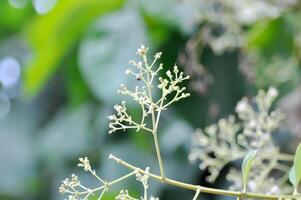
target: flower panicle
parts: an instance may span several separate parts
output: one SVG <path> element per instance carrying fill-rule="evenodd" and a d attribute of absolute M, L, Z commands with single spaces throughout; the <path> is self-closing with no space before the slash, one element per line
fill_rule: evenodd
<path fill-rule="evenodd" d="M 128 129 L 136 129 L 136 131 L 143 129 L 152 133 L 153 129 L 148 126 L 146 118 L 150 117 L 163 110 L 166 110 L 169 105 L 182 99 L 190 96 L 190 93 L 186 92 L 186 87 L 181 87 L 180 84 L 191 77 L 185 76 L 183 72 L 180 71 L 176 64 L 171 70 L 167 70 L 165 73 L 166 78 L 159 76 L 159 72 L 163 69 L 163 64 L 161 63 L 155 68 L 157 61 L 162 57 L 162 52 L 155 53 L 154 58 L 151 64 L 148 63 L 147 55 L 148 55 L 149 48 L 141 44 L 136 53 L 141 59 L 141 61 L 130 60 L 129 63 L 133 69 L 127 69 L 124 73 L 134 76 L 136 80 L 141 81 L 142 86 L 137 86 L 132 90 L 128 88 L 125 84 L 121 84 L 120 89 L 116 92 L 119 94 L 131 97 L 132 100 L 141 106 L 142 114 L 141 120 L 139 122 L 135 121 L 127 111 L 126 103 L 124 100 L 120 105 L 118 104 L 113 107 L 116 113 L 107 117 L 111 121 L 109 124 L 109 133 L 113 133 L 119 131 L 119 130 L 124 131 Z M 161 91 L 161 95 L 157 99 L 154 97 L 155 91 L 155 87 Z M 174 96 L 170 100 L 166 97 L 172 95 Z"/>

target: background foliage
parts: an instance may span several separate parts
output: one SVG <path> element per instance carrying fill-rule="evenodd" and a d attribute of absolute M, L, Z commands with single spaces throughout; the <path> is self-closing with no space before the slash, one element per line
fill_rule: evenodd
<path fill-rule="evenodd" d="M 120 134 L 116 136 L 109 136 L 106 116 L 112 113 L 112 106 L 120 101 L 119 96 L 115 92 L 121 83 L 127 83 L 124 72 L 130 59 L 135 57 L 135 51 L 142 41 L 154 50 L 163 52 L 163 62 L 167 68 L 176 62 L 193 78 L 187 86 L 192 94 L 191 98 L 176 104 L 163 116 L 160 137 L 167 175 L 185 181 L 206 184 L 204 177 L 208 172 L 199 170 L 197 166 L 189 163 L 187 157 L 190 147 L 191 133 L 198 127 L 202 128 L 233 112 L 236 102 L 243 96 L 253 96 L 258 88 L 276 87 L 281 91 L 278 103 L 287 114 L 287 124 L 275 136 L 280 145 L 286 146 L 286 151 L 292 153 L 301 136 L 300 127 L 301 94 L 300 81 L 301 32 L 300 21 L 300 2 L 291 0 L 281 1 L 251 1 L 245 0 L 238 3 L 234 0 L 221 1 L 175 0 L 140 0 L 62 0 L 45 5 L 37 0 L 18 5 L 18 0 L 2 0 L 0 4 L 0 79 L 1 83 L 0 104 L 0 199 L 6 200 L 27 199 L 60 199 L 57 189 L 61 179 L 74 170 L 74 164 L 79 156 L 88 155 L 103 177 L 112 179 L 124 173 L 124 169 L 107 160 L 109 151 L 142 167 L 148 166 L 153 170 L 158 171 L 154 148 L 146 134 Z M 151 193 L 163 199 L 189 199 L 191 195 L 188 191 L 177 191 L 170 187 L 151 181 Z M 14 70 L 5 70 L 7 58 L 13 58 L 17 63 L 10 63 Z M 221 176 L 214 184 L 218 187 L 226 187 L 227 183 Z M 105 198 L 110 200 L 122 187 L 111 190 Z M 135 181 L 126 183 L 128 189 L 138 190 Z M 132 110 L 137 116 L 139 108 L 133 106 Z M 17 76 L 20 65 L 21 77 Z M 15 78 L 17 83 L 9 85 Z M 214 197 L 202 197 L 210 199 Z"/>

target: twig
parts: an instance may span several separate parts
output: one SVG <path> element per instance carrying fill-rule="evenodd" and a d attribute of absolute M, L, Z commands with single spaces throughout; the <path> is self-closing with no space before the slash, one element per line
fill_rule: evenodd
<path fill-rule="evenodd" d="M 242 195 L 246 198 L 262 199 L 269 200 L 278 200 L 280 196 L 273 195 L 269 195 L 254 193 L 250 193 L 248 192 L 244 193 L 236 191 L 225 190 L 212 188 L 204 187 L 200 185 L 196 185 L 182 182 L 168 178 L 163 179 L 162 177 L 155 174 L 149 172 L 149 175 L 151 177 L 163 183 L 181 188 L 201 193 L 215 194 L 217 195 L 230 196 L 241 197 Z M 136 167 L 118 158 L 111 154 L 110 153 L 109 159 L 113 160 L 117 163 L 131 170 L 136 171 L 137 171 L 142 174 L 147 174 L 148 172 L 146 172 L 146 171 Z"/>

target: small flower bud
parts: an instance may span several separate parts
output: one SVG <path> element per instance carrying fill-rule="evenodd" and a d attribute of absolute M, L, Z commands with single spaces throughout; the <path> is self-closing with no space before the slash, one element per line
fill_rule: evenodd
<path fill-rule="evenodd" d="M 149 48 L 147 48 L 143 45 L 141 45 L 139 49 L 138 47 L 137 54 L 141 56 L 147 55 L 146 54 L 146 53 L 148 49 Z"/>
<path fill-rule="evenodd" d="M 131 74 L 133 72 L 129 69 L 128 69 L 124 72 L 127 74 Z"/>
<path fill-rule="evenodd" d="M 162 54 L 162 52 L 157 52 L 154 57 L 156 59 L 160 59 Z"/>

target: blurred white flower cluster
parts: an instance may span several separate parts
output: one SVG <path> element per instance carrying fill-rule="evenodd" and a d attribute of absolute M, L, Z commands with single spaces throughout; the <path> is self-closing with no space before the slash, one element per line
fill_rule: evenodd
<path fill-rule="evenodd" d="M 249 53 L 241 55 L 239 61 L 239 67 L 242 72 L 246 77 L 248 81 L 253 82 L 260 88 L 265 87 L 269 85 L 279 86 L 290 83 L 292 84 L 296 84 L 296 86 L 299 81 L 298 70 L 299 67 L 297 59 L 293 56 L 286 58 L 282 56 L 278 55 L 274 55 L 270 58 L 265 58 L 257 53 L 255 52 Z"/>
<path fill-rule="evenodd" d="M 248 79 L 249 81 L 254 82 L 260 88 L 265 88 L 271 85 L 278 86 L 281 84 L 298 80 L 296 73 L 298 69 L 298 64 L 297 59 L 293 57 L 289 58 L 279 56 L 276 54 L 269 58 L 264 57 L 258 52 L 253 50 L 255 49 L 250 47 L 250 41 L 254 35 L 263 35 L 266 33 L 258 31 L 264 29 L 258 25 L 266 26 L 275 20 L 283 16 L 288 11 L 293 10 L 298 4 L 298 0 L 206 0 L 199 0 L 200 7 L 199 16 L 200 27 L 196 32 L 187 42 L 184 51 L 180 53 L 179 60 L 185 67 L 186 73 L 191 76 L 190 86 L 201 95 L 207 92 L 214 79 L 202 61 L 205 47 L 209 46 L 215 55 L 221 55 L 227 52 L 238 52 L 239 68 Z M 293 34 L 295 38 L 299 38 L 299 32 Z M 300 41 L 295 41 L 295 46 L 300 46 Z M 291 27 L 298 27 L 297 23 Z M 262 24 L 260 22 L 267 22 Z"/>
<path fill-rule="evenodd" d="M 274 88 L 270 88 L 267 92 L 260 90 L 255 98 L 251 102 L 245 97 L 238 102 L 235 110 L 239 119 L 236 121 L 234 116 L 229 116 L 228 118 L 219 120 L 217 124 L 214 124 L 202 130 L 198 130 L 193 135 L 191 152 L 189 156 L 190 161 L 200 160 L 200 169 L 208 169 L 210 173 L 207 180 L 211 182 L 215 181 L 218 176 L 225 165 L 233 161 L 243 158 L 249 152 L 253 150 L 258 150 L 254 164 L 249 176 L 248 191 L 255 192 L 259 192 L 273 194 L 278 194 L 290 192 L 292 188 L 286 184 L 288 178 L 286 173 L 290 168 L 281 161 L 290 159 L 280 153 L 280 150 L 274 142 L 272 138 L 272 133 L 277 129 L 284 118 L 284 114 L 279 110 L 271 110 L 272 104 L 278 95 L 278 91 Z M 227 179 L 232 182 L 231 189 L 240 190 L 244 186 L 239 172 L 234 168 L 227 174 Z M 271 176 L 271 172 L 276 170 L 280 172 L 281 177 L 275 177 Z"/>
<path fill-rule="evenodd" d="M 205 28 L 201 30 L 206 42 L 211 46 L 215 53 L 219 54 L 224 52 L 225 50 L 229 50 L 243 46 L 245 41 L 245 27 L 255 23 L 260 20 L 269 18 L 274 19 L 278 17 L 285 11 L 297 3 L 297 0 L 238 0 L 240 1 L 232 0 L 202 0 L 201 20 L 206 22 Z"/>

